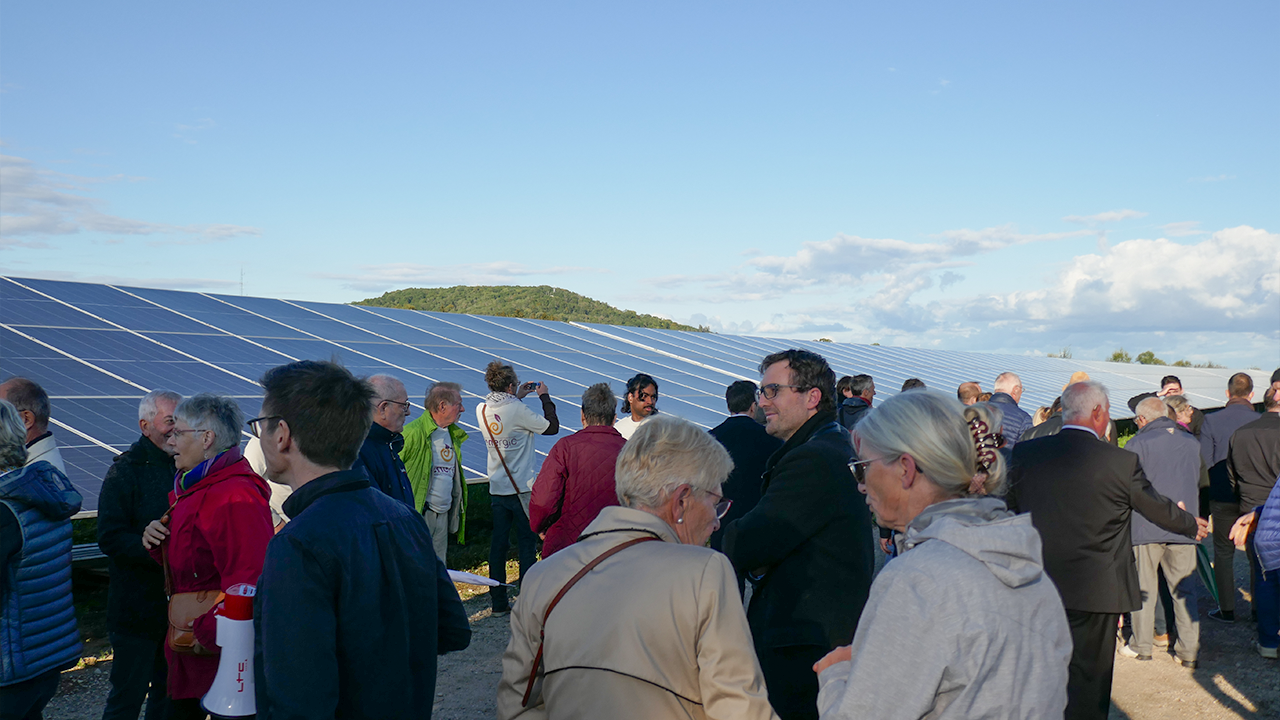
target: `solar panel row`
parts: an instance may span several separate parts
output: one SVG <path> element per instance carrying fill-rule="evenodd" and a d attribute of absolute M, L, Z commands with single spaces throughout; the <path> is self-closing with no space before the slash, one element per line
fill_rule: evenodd
<path fill-rule="evenodd" d="M 578 429 L 578 401 L 585 387 L 605 380 L 618 392 L 635 372 L 648 372 L 660 381 L 661 410 L 710 428 L 724 417 L 724 386 L 736 379 L 756 379 L 760 358 L 783 347 L 803 347 L 825 355 L 839 374 L 870 373 L 882 394 L 891 394 L 909 376 L 948 391 L 966 380 L 979 380 L 988 388 L 995 375 L 1008 369 L 1020 373 L 1026 388 L 1023 406 L 1049 404 L 1073 370 L 1084 369 L 1109 385 L 1117 415 L 1125 414 L 1124 398 L 1153 387 L 1161 370 L 1033 357 L 816 342 L 453 314 L 4 277 L 0 282 L 0 376 L 25 375 L 41 383 L 52 398 L 55 431 L 74 483 L 85 495 L 85 513 L 96 512 L 98 488 L 112 457 L 137 439 L 137 402 L 146 391 L 163 387 L 184 394 L 215 392 L 235 397 L 249 418 L 257 414 L 262 393 L 256 381 L 268 368 L 293 360 L 338 358 L 356 374 L 389 373 L 406 381 L 417 416 L 427 384 L 444 379 L 462 384 L 468 409 L 460 422 L 474 437 L 463 448 L 463 465 L 470 477 L 485 475 L 485 456 L 474 422 L 474 404 L 485 395 L 484 366 L 496 357 L 514 365 L 522 380 L 544 380 L 557 402 L 565 432 Z M 1197 405 L 1213 406 L 1230 371 L 1182 369 L 1183 380 Z M 1213 395 L 1193 395 L 1197 380 L 1213 386 Z M 544 455 L 556 438 L 539 438 L 535 446 Z"/>

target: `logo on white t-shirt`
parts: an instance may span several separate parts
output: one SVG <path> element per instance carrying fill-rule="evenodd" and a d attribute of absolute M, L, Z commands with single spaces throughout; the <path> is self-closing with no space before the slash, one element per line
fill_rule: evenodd
<path fill-rule="evenodd" d="M 501 417 L 495 413 L 492 416 L 492 420 L 488 422 L 488 428 L 495 436 L 503 433 L 503 427 Z"/>
<path fill-rule="evenodd" d="M 447 462 L 452 462 L 454 455 L 454 451 L 451 445 L 447 445 L 441 449 L 440 452 L 441 459 Z"/>

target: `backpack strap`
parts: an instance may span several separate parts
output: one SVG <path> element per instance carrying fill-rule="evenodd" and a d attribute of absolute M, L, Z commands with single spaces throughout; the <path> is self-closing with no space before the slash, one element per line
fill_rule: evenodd
<path fill-rule="evenodd" d="M 514 490 L 517 494 L 521 493 L 519 487 L 515 480 L 513 475 L 505 461 L 496 441 L 494 434 L 485 415 L 487 405 L 482 404 L 480 409 L 482 421 L 491 440 L 494 451 L 498 456 L 503 467 L 510 480 Z"/>

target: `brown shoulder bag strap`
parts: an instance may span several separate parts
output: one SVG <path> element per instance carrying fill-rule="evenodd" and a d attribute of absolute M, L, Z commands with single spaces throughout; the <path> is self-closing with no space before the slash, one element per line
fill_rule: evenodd
<path fill-rule="evenodd" d="M 542 664 L 543 648 L 545 640 L 545 627 L 551 613 L 566 593 L 572 587 L 590 571 L 603 561 L 617 553 L 632 546 L 645 542 L 661 540 L 654 536 L 644 536 L 620 544 L 611 548 L 600 555 L 587 564 L 579 571 L 562 587 L 549 604 L 544 614 L 540 631 L 540 644 L 533 662 L 528 683 L 522 701 L 522 707 L 527 707 L 534 685 L 537 673 Z"/>
<path fill-rule="evenodd" d="M 503 467 L 507 474 L 516 493 L 519 494 L 520 490 L 499 448 L 494 435 L 490 427 L 489 422 L 485 416 L 487 405 L 481 404 L 481 419 L 490 438 L 495 452 L 498 456 Z"/>

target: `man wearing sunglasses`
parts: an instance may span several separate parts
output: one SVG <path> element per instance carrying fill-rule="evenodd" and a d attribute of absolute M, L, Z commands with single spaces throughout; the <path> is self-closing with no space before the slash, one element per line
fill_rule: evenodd
<path fill-rule="evenodd" d="M 762 380 L 757 399 L 766 416 L 766 432 L 784 443 L 765 463 L 761 499 L 752 510 L 726 527 L 722 547 L 739 573 L 748 575 L 755 585 L 747 616 L 772 705 L 782 719 L 817 718 L 818 682 L 811 666 L 832 649 L 850 643 L 869 593 L 874 567 L 870 513 L 847 466 L 854 454 L 847 432 L 836 422 L 835 375 L 823 357 L 809 351 L 792 349 L 767 356 L 760 365 Z"/>
<path fill-rule="evenodd" d="M 411 410 L 406 388 L 400 380 L 391 375 L 371 375 L 367 380 L 377 393 L 373 401 L 373 421 L 352 470 L 364 471 L 376 487 L 392 498 L 414 507 L 413 490 L 406 468 L 399 454 L 404 445 L 403 428 Z"/>

